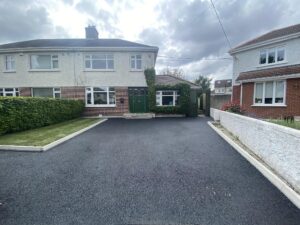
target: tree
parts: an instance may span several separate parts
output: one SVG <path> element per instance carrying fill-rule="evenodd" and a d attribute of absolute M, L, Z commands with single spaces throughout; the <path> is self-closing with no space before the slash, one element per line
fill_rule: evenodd
<path fill-rule="evenodd" d="M 162 70 L 162 75 L 170 75 L 180 78 L 184 79 L 185 75 L 184 76 L 184 72 L 181 68 L 177 68 L 171 69 L 167 67 L 166 68 Z"/>
<path fill-rule="evenodd" d="M 201 92 L 204 93 L 208 90 L 210 89 L 212 79 L 205 76 L 199 75 L 199 76 L 195 81 L 194 83 L 200 86 L 201 88 Z"/>

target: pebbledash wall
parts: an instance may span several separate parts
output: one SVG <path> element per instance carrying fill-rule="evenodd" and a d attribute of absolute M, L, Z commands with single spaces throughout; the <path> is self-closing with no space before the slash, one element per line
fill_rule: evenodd
<path fill-rule="evenodd" d="M 242 106 L 245 110 L 245 114 L 252 117 L 263 118 L 278 118 L 286 116 L 300 116 L 300 78 L 294 79 L 286 79 L 286 101 L 285 106 L 253 106 L 254 84 L 253 82 L 247 83 L 242 83 L 242 95 L 241 92 L 241 86 L 234 86 L 233 91 L 232 100 L 236 102 L 240 102 Z"/>
<path fill-rule="evenodd" d="M 260 120 L 223 111 L 211 108 L 211 117 L 215 120 L 220 121 L 220 124 L 240 140 L 245 145 L 250 149 L 281 176 L 293 186 L 298 193 L 300 193 L 300 162 L 299 164 L 300 154 L 299 148 L 300 144 L 300 131 L 286 127 Z"/>

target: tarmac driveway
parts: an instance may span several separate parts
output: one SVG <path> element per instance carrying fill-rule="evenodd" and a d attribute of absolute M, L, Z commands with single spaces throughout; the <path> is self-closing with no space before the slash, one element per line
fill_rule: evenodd
<path fill-rule="evenodd" d="M 134 120 L 112 119 L 61 145 L 44 153 L 0 152 L 0 212 L 0 224 L 9 225 L 14 224 L 18 225 L 103 224 L 137 224 L 154 225 L 177 224 L 220 224 L 279 225 L 300 224 L 300 211 L 294 205 L 209 127 L 205 118 L 190 119 L 186 118 L 170 119 Z"/>

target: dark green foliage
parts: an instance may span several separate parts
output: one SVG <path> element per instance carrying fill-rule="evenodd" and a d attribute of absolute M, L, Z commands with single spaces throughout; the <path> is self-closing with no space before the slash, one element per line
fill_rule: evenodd
<path fill-rule="evenodd" d="M 16 97 L 0 97 L 0 134 L 10 133 L 13 132 L 31 129 L 49 125 L 78 117 L 82 114 L 84 107 L 83 101 L 77 100 L 67 100 L 47 98 Z"/>
<path fill-rule="evenodd" d="M 165 114 L 184 114 L 188 116 L 194 116 L 194 112 L 197 107 L 192 105 L 191 104 L 191 99 L 190 94 L 191 92 L 190 85 L 186 84 L 187 83 L 182 83 L 174 85 L 155 85 L 155 70 L 153 69 L 149 69 L 145 70 L 145 75 L 148 87 L 148 96 L 149 108 L 151 112 Z M 156 90 L 178 90 L 180 95 L 179 100 L 179 105 L 177 106 L 156 106 Z"/>

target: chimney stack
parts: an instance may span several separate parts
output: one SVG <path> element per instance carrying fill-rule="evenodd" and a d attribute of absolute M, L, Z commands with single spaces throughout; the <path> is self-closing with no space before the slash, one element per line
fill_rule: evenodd
<path fill-rule="evenodd" d="M 89 25 L 89 26 L 85 28 L 86 35 L 86 39 L 98 39 L 98 32 L 95 26 Z"/>

